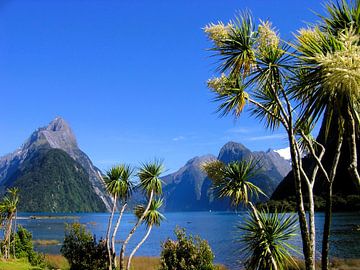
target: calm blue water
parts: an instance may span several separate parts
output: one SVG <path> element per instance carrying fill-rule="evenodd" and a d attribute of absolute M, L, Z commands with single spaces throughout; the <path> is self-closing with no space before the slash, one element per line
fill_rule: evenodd
<path fill-rule="evenodd" d="M 178 226 L 185 228 L 187 232 L 196 235 L 200 235 L 202 238 L 207 239 L 215 255 L 215 262 L 224 264 L 231 269 L 240 269 L 238 262 L 241 256 L 239 252 L 240 247 L 236 240 L 239 236 L 236 226 L 247 216 L 245 212 L 236 213 L 222 212 L 174 212 L 172 213 L 166 213 L 166 219 L 162 224 L 160 228 L 155 227 L 147 240 L 139 250 L 137 255 L 148 256 L 160 256 L 161 242 L 165 241 L 168 237 L 174 238 L 174 229 Z M 98 239 L 105 236 L 109 214 L 105 213 L 101 214 L 89 213 L 84 214 L 58 214 L 55 216 L 72 216 L 77 218 L 65 219 L 24 219 L 17 222 L 33 233 L 33 239 L 54 239 L 62 241 L 64 236 L 65 223 L 79 222 L 85 225 Z M 360 231 L 353 229 L 360 225 L 360 217 L 359 213 L 334 213 L 333 220 L 331 244 L 331 252 L 332 256 L 344 258 L 360 258 Z M 124 239 L 134 224 L 136 218 L 131 214 L 125 214 L 120 227 L 118 235 L 118 239 Z M 317 228 L 318 248 L 320 251 L 321 241 L 321 228 L 323 224 L 324 217 L 323 213 L 317 213 L 316 218 Z M 145 228 L 139 228 L 127 248 L 129 253 L 145 233 Z M 42 252 L 49 253 L 59 253 L 60 245 L 52 246 L 37 246 L 36 249 Z M 33 214 L 22 213 L 18 216 L 25 217 L 33 215 L 49 215 L 43 213 L 37 214 Z M 300 234 L 292 243 L 300 247 Z M 118 244 L 117 251 L 121 250 Z"/>

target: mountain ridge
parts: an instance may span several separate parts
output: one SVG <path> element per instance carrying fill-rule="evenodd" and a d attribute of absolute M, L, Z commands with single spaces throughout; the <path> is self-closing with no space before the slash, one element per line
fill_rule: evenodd
<path fill-rule="evenodd" d="M 59 149 L 63 151 L 75 162 L 79 163 L 87 174 L 88 176 L 88 183 L 93 191 L 105 206 L 105 209 L 109 211 L 111 208 L 111 198 L 106 194 L 103 181 L 100 170 L 93 165 L 90 159 L 78 146 L 76 138 L 69 124 L 62 117 L 57 117 L 46 126 L 36 129 L 22 145 L 22 146 L 13 152 L 6 155 L 0 158 L 0 189 L 3 190 L 12 185 L 9 180 L 13 174 L 18 173 L 18 170 L 27 158 L 28 158 L 40 151 L 47 151 L 53 149 Z M 68 161 L 63 169 L 67 170 L 70 165 Z"/>
<path fill-rule="evenodd" d="M 247 160 L 252 159 L 260 159 L 262 169 L 256 177 L 250 180 L 263 189 L 266 194 L 270 196 L 280 182 L 290 169 L 290 163 L 284 159 L 277 153 L 273 151 L 251 151 L 242 144 L 236 142 L 230 141 L 221 148 L 217 157 L 213 155 L 198 156 L 191 159 L 182 167 L 177 171 L 167 175 L 162 178 L 164 185 L 165 210 L 170 211 L 186 211 L 231 210 L 227 200 L 216 200 L 211 188 L 211 181 L 201 169 L 201 164 L 204 162 L 217 159 L 225 163 L 243 159 Z"/>

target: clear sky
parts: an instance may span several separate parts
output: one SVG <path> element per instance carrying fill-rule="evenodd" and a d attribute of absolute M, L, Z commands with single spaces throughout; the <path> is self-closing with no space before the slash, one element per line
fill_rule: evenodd
<path fill-rule="evenodd" d="M 206 80 L 214 75 L 214 60 L 206 50 L 210 45 L 201 29 L 210 22 L 227 21 L 233 18 L 237 11 L 250 9 L 256 19 L 270 19 L 281 33 L 282 38 L 287 39 L 306 22 L 313 22 L 317 19 L 312 11 L 323 12 L 322 1 L 257 0 L 179 1 L 81 0 L 23 0 L 0 0 L 0 155 L 11 152 L 21 145 L 36 128 L 47 125 L 55 116 L 62 116 L 71 126 L 76 135 L 81 149 L 86 152 L 99 168 L 106 169 L 115 163 L 126 162 L 134 164 L 154 158 L 162 158 L 169 171 L 176 170 L 192 157 L 209 153 L 216 155 L 223 144 L 230 140 L 241 142 L 252 150 L 283 149 L 287 144 L 282 131 L 266 132 L 261 124 L 246 115 L 235 121 L 232 117 L 220 118 L 214 113 L 216 106 L 211 100 L 212 96 L 206 88 Z"/>

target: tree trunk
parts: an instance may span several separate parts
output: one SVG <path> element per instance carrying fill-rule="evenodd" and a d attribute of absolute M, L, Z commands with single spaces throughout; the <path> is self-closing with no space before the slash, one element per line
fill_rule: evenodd
<path fill-rule="evenodd" d="M 128 259 L 127 266 L 126 270 L 130 270 L 131 262 L 131 261 L 133 257 L 136 252 L 144 242 L 145 242 L 149 235 L 151 231 L 152 227 L 152 226 L 151 224 L 148 228 L 147 232 L 144 237 L 133 250 L 130 255 Z"/>
<path fill-rule="evenodd" d="M 341 150 L 343 143 L 343 135 L 340 131 L 338 138 L 337 145 L 332 166 L 330 173 L 329 182 L 327 182 L 326 203 L 325 215 L 325 219 L 323 231 L 322 250 L 322 270 L 329 270 L 329 243 L 330 231 L 332 216 L 332 187 L 336 174 L 336 172 L 340 158 L 341 154 Z"/>
<path fill-rule="evenodd" d="M 15 211 L 14 229 L 13 240 L 13 256 L 15 260 L 16 258 L 16 240 L 17 224 L 17 211 Z"/>
<path fill-rule="evenodd" d="M 120 256 L 120 270 L 123 270 L 124 268 L 124 258 L 125 254 L 126 246 L 137 229 L 143 220 L 149 209 L 153 198 L 154 193 L 153 189 L 150 194 L 148 204 L 144 212 L 140 218 L 138 220 L 130 232 L 128 236 L 124 242 L 121 249 Z"/>
<path fill-rule="evenodd" d="M 355 121 L 353 116 L 350 111 L 348 111 L 349 121 L 348 126 L 349 124 L 349 132 L 348 139 L 350 150 L 350 158 L 351 156 L 349 169 L 350 175 L 351 175 L 358 190 L 359 192 L 360 190 L 360 178 L 357 167 L 357 151 L 356 134 L 356 130 Z"/>
<path fill-rule="evenodd" d="M 124 203 L 120 212 L 112 235 L 111 244 L 113 254 L 115 254 L 115 258 L 116 258 L 116 253 L 115 246 L 115 240 L 117 232 L 118 229 L 123 215 L 124 211 L 127 206 L 127 203 Z M 117 262 L 116 259 L 115 259 L 114 263 L 116 269 L 117 266 Z"/>
<path fill-rule="evenodd" d="M 311 254 L 315 265 L 315 259 L 316 259 L 315 255 L 316 249 L 316 240 L 315 221 L 315 214 L 314 205 L 313 186 L 309 183 L 307 183 L 308 191 L 309 211 L 309 236 L 310 240 Z"/>
<path fill-rule="evenodd" d="M 291 129 L 291 127 L 288 131 L 288 136 L 290 144 L 290 149 L 292 164 L 292 169 L 294 177 L 295 182 L 296 198 L 297 208 L 301 233 L 306 270 L 315 270 L 315 259 L 313 256 L 313 251 L 312 244 L 310 240 L 307 221 L 306 214 L 304 207 L 304 203 L 302 191 L 300 166 L 302 166 L 301 158 L 298 154 L 296 147 L 297 143 Z"/>
<path fill-rule="evenodd" d="M 113 219 L 116 208 L 117 197 L 115 194 L 114 198 L 114 202 L 112 211 L 110 216 L 109 219 L 106 236 L 106 242 L 109 259 L 109 270 L 112 270 L 112 253 L 110 247 L 110 233 Z"/>
<path fill-rule="evenodd" d="M 4 258 L 7 259 L 9 258 L 10 252 L 10 240 L 12 225 L 12 220 L 14 213 L 11 213 L 7 219 L 7 222 L 5 230 L 4 247 L 5 245 L 4 252 Z"/>

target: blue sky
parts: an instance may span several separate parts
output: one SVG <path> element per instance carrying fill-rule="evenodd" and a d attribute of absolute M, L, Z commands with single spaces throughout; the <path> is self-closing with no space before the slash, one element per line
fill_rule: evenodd
<path fill-rule="evenodd" d="M 239 1 L 147 1 L 113 0 L 32 1 L 2 0 L 0 6 L 0 155 L 14 151 L 37 128 L 45 125 L 57 116 L 61 116 L 69 122 L 76 135 L 80 146 L 100 169 L 107 169 L 113 164 L 123 162 L 135 164 L 155 157 L 164 159 L 168 171 L 176 170 L 192 157 L 209 153 L 217 154 L 221 146 L 230 140 L 241 142 L 252 150 L 260 150 L 284 148 L 287 144 L 282 131 L 272 133 L 265 131 L 262 125 L 245 114 L 237 121 L 230 117 L 220 119 L 214 112 L 216 105 L 210 101 L 212 97 L 206 87 L 206 81 L 215 74 L 214 60 L 206 49 L 211 47 L 201 29 L 208 23 L 232 19 L 238 10 L 250 9 L 256 19 L 270 19 L 280 32 L 283 39 L 290 39 L 293 33 L 307 22 L 313 22 L 317 19 L 311 10 L 322 12 L 322 1 L 286 1 L 267 0 Z"/>

